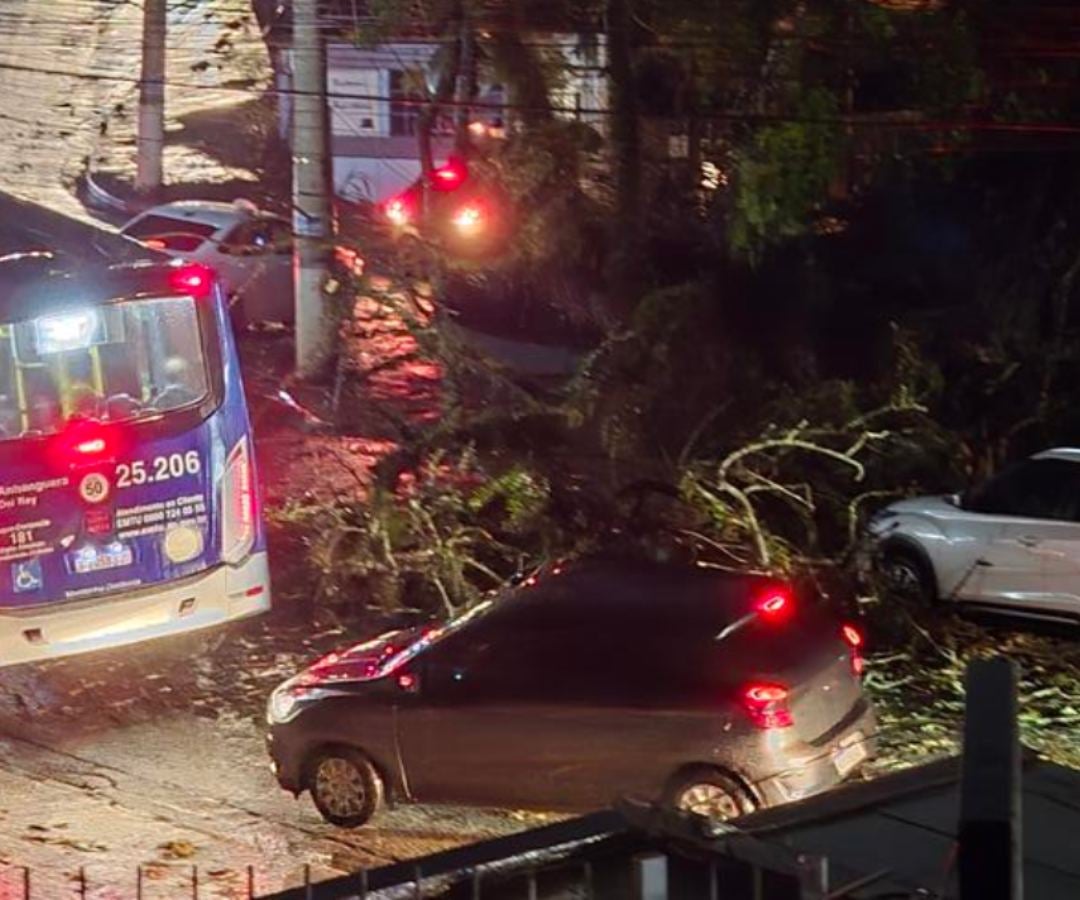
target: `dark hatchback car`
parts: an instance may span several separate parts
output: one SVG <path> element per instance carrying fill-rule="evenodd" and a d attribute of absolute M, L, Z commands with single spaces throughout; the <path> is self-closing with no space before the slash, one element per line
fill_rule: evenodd
<path fill-rule="evenodd" d="M 721 819 L 818 793 L 840 782 L 873 754 L 875 716 L 860 687 L 862 635 L 780 581 L 707 569 L 592 561 L 551 568 L 443 627 L 392 633 L 324 658 L 274 691 L 268 706 L 269 748 L 278 782 L 294 794 L 308 789 L 324 818 L 351 827 L 366 823 L 384 802 L 426 802 L 571 811 L 609 806 L 620 795 L 656 800 Z"/>

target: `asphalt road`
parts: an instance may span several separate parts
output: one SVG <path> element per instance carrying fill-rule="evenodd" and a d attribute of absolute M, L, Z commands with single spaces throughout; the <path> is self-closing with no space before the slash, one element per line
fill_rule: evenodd
<path fill-rule="evenodd" d="M 201 638 L 187 637 L 45 664 L 0 669 L 0 861 L 14 868 L 0 869 L 0 896 L 22 877 L 18 866 L 30 866 L 37 897 L 66 897 L 73 876 L 84 867 L 95 897 L 131 897 L 138 867 L 144 865 L 151 896 L 177 896 L 197 865 L 205 896 L 246 896 L 247 866 L 253 867 L 260 892 L 300 883 L 307 865 L 316 879 L 415 856 L 519 829 L 535 819 L 510 813 L 413 807 L 387 812 L 370 827 L 347 832 L 323 824 L 307 798 L 296 800 L 276 788 L 263 748 L 262 708 L 267 691 L 301 662 L 347 639 L 332 631 L 313 636 L 307 628 L 262 622 L 231 629 L 223 646 L 209 652 Z"/>

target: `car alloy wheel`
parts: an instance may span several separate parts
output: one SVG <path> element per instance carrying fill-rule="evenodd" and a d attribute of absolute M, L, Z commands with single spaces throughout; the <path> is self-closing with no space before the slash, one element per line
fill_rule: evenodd
<path fill-rule="evenodd" d="M 368 786 L 364 775 L 352 761 L 337 756 L 327 756 L 321 760 L 316 771 L 313 789 L 318 805 L 338 819 L 350 819 L 363 816 L 369 804 Z"/>
<path fill-rule="evenodd" d="M 678 796 L 676 803 L 678 809 L 713 819 L 728 820 L 736 818 L 743 813 L 736 797 L 720 785 L 711 783 L 699 783 L 687 786 Z"/>
<path fill-rule="evenodd" d="M 884 577 L 885 587 L 890 594 L 900 600 L 920 604 L 930 602 L 931 592 L 921 565 L 913 558 L 906 554 L 889 554 L 884 558 L 881 571 Z"/>

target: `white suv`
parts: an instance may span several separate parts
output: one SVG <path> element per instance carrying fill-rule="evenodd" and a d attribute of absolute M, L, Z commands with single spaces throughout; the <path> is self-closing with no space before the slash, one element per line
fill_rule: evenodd
<path fill-rule="evenodd" d="M 1080 449 L 1065 448 L 1046 451 L 1010 467 L 978 488 L 961 495 L 917 497 L 892 504 L 873 516 L 868 526 L 869 549 L 863 563 L 876 569 L 893 595 L 925 602 L 953 600 L 1004 612 L 1080 622 Z"/>

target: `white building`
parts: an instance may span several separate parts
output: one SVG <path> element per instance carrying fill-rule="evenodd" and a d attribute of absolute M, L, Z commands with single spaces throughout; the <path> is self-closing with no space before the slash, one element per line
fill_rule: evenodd
<path fill-rule="evenodd" d="M 418 39 L 362 48 L 347 43 L 331 43 L 328 47 L 327 91 L 330 115 L 334 186 L 337 193 L 350 199 L 383 200 L 411 184 L 421 174 L 416 129 L 420 106 L 415 103 L 433 90 L 431 64 L 440 42 Z M 544 45 L 562 53 L 567 61 L 566 76 L 549 100 L 561 116 L 581 119 L 602 128 L 607 101 L 607 90 L 602 43 L 583 50 L 576 35 L 544 35 Z M 513 128 L 512 111 L 501 109 L 506 94 L 500 85 L 482 83 L 477 100 L 486 106 L 478 107 L 471 118 L 494 128 Z M 436 162 L 444 160 L 451 144 L 445 133 L 435 139 Z"/>

